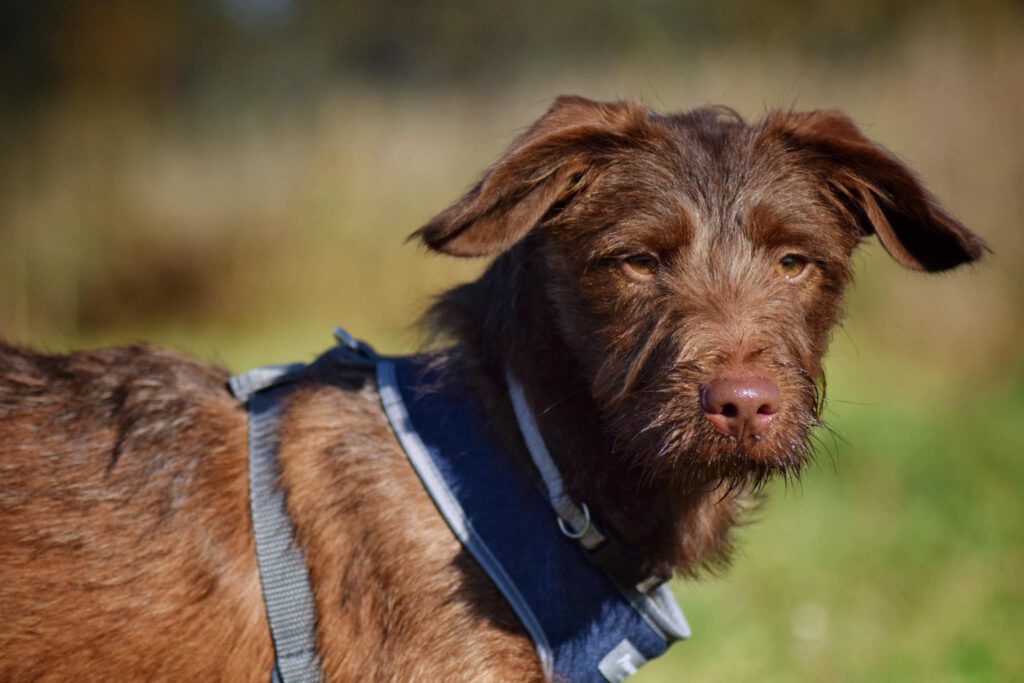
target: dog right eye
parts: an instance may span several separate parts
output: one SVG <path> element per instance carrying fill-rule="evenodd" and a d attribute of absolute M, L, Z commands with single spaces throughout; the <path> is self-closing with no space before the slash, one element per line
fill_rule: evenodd
<path fill-rule="evenodd" d="M 659 264 L 658 259 L 654 256 L 650 254 L 637 254 L 624 258 L 622 261 L 624 267 L 631 276 L 642 278 L 648 278 L 652 276 Z"/>
<path fill-rule="evenodd" d="M 779 260 L 776 266 L 777 272 L 785 278 L 790 280 L 795 279 L 803 274 L 808 264 L 808 260 L 804 257 L 796 254 L 788 254 Z"/>

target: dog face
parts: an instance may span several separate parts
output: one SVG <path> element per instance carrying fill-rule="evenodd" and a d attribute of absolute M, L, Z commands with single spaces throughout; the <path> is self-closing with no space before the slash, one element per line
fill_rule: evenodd
<path fill-rule="evenodd" d="M 531 276 L 543 279 L 544 301 L 562 344 L 569 349 L 622 459 L 653 476 L 667 474 L 692 485 L 723 480 L 759 482 L 773 473 L 797 471 L 810 455 L 810 430 L 819 422 L 823 377 L 821 362 L 831 330 L 840 318 L 854 248 L 873 233 L 898 263 L 915 270 L 940 271 L 979 258 L 985 245 L 941 208 L 904 164 L 863 136 L 846 116 L 837 112 L 775 113 L 753 126 L 726 110 L 707 109 L 663 117 L 633 103 L 601 103 L 565 96 L 520 139 L 468 194 L 417 233 L 433 249 L 462 257 L 518 253 L 518 260 L 532 262 Z"/>

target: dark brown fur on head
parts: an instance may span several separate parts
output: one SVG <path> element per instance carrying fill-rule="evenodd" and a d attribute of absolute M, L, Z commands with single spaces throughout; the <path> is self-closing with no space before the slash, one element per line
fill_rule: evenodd
<path fill-rule="evenodd" d="M 727 559 L 730 531 L 751 491 L 773 474 L 796 474 L 811 456 L 810 431 L 820 423 L 823 355 L 832 329 L 840 318 L 854 249 L 873 233 L 897 262 L 914 270 L 941 271 L 978 259 L 985 244 L 942 209 L 907 166 L 867 138 L 839 111 L 777 112 L 752 125 L 730 111 L 712 108 L 664 116 L 632 102 L 597 103 L 578 97 L 560 97 L 463 198 L 416 233 L 432 249 L 455 256 L 497 256 L 481 279 L 443 294 L 428 317 L 435 329 L 457 341 L 456 362 L 469 364 L 494 387 L 502 387 L 505 365 L 521 379 L 549 446 L 575 495 L 645 555 L 655 569 L 691 572 Z M 780 409 L 759 439 L 738 439 L 714 430 L 702 405 L 702 391 L 717 377 L 730 373 L 763 375 L 779 387 Z M 779 267 L 785 257 L 796 257 L 797 269 Z"/>

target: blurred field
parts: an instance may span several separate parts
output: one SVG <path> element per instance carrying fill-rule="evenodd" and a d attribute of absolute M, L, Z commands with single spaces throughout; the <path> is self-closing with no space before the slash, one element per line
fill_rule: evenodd
<path fill-rule="evenodd" d="M 754 119 L 770 106 L 846 109 L 867 131 L 910 162 L 951 210 L 990 242 L 996 255 L 976 269 L 932 278 L 899 270 L 873 241 L 863 249 L 848 322 L 836 337 L 830 359 L 829 421 L 842 438 L 826 436 L 817 463 L 796 488 L 775 487 L 761 520 L 747 529 L 734 569 L 722 577 L 676 587 L 696 636 L 638 674 L 636 681 L 1024 681 L 1024 677 L 1024 386 L 1024 26 L 1018 10 L 966 25 L 959 14 L 925 15 L 892 40 L 845 60 L 786 46 L 721 41 L 684 54 L 650 34 L 644 48 L 597 65 L 557 55 L 518 66 L 509 76 L 474 84 L 382 85 L 359 77 L 330 79 L 299 105 L 285 97 L 173 106 L 89 86 L 61 90 L 5 124 L 0 159 L 0 336 L 58 350 L 142 339 L 176 347 L 237 369 L 270 362 L 309 358 L 328 344 L 330 328 L 339 323 L 389 352 L 414 348 L 419 338 L 412 324 L 433 293 L 476 274 L 484 264 L 433 257 L 403 238 L 459 194 L 558 93 L 574 92 L 597 98 L 637 97 L 664 111 L 723 102 Z"/>

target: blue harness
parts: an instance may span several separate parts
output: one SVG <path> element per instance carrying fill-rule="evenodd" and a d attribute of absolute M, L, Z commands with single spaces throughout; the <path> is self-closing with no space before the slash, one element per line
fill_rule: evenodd
<path fill-rule="evenodd" d="M 324 354 L 337 362 L 375 366 L 379 391 L 385 412 L 409 460 L 451 530 L 498 587 L 533 640 L 548 678 L 583 683 L 616 683 L 624 680 L 646 662 L 664 653 L 673 641 L 689 637 L 689 627 L 667 584 L 636 574 L 639 565 L 624 546 L 599 532 L 584 505 L 585 521 L 574 530 L 568 526 L 564 515 L 552 508 L 556 505 L 490 433 L 478 399 L 439 380 L 421 357 L 379 357 L 363 344 L 338 331 L 342 344 Z M 319 680 L 319 659 L 315 648 L 315 621 L 306 572 L 293 569 L 302 558 L 290 535 L 287 543 L 263 540 L 273 548 L 266 561 L 260 552 L 260 517 L 268 507 L 277 515 L 284 507 L 283 494 L 273 486 L 262 491 L 253 483 L 251 497 L 261 577 L 278 660 L 274 672 L 275 680 Z M 274 410 L 252 399 L 261 394 L 272 397 L 281 390 L 265 391 L 296 376 L 296 365 L 282 368 L 265 368 L 231 379 L 236 395 L 250 406 L 250 468 L 267 469 L 253 460 L 253 452 L 276 462 L 277 437 L 275 429 L 257 429 L 259 416 L 255 408 L 274 417 Z M 281 594 L 296 596 L 308 614 L 297 628 L 294 613 L 277 616 L 273 612 L 294 612 L 294 605 L 273 606 Z M 305 646 L 291 644 L 285 652 L 278 641 L 292 640 L 294 632 L 314 634 Z M 285 660 L 304 660 L 290 676 L 282 666 Z M 271 523 L 273 527 L 292 533 L 290 524 Z M 528 446 L 533 450 L 526 425 L 521 422 Z M 548 478 L 541 461 L 537 463 L 545 482 Z M 268 506 L 261 498 L 281 499 Z M 274 569 L 288 565 L 287 573 Z"/>

